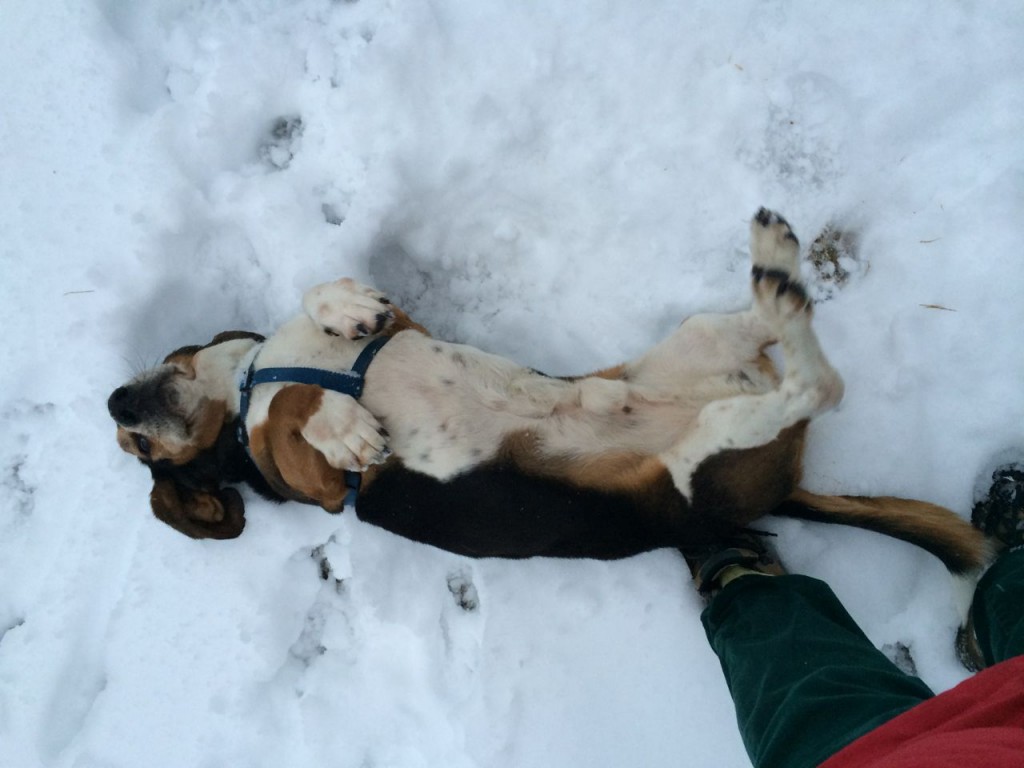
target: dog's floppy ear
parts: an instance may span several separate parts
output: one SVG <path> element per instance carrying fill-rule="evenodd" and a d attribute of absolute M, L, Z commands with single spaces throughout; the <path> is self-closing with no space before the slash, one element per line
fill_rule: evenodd
<path fill-rule="evenodd" d="M 242 339 L 250 339 L 257 342 L 261 342 L 265 341 L 265 337 L 257 333 L 247 331 L 233 330 L 219 333 L 215 335 L 211 342 L 206 345 L 208 347 L 227 341 Z"/>
<path fill-rule="evenodd" d="M 223 332 L 216 334 L 210 342 L 204 345 L 187 345 L 174 350 L 164 357 L 163 363 L 167 363 L 179 358 L 189 359 L 198 352 L 209 347 L 214 346 L 223 342 L 241 339 L 250 339 L 256 342 L 261 342 L 265 341 L 265 337 L 254 332 L 235 330 Z"/>
<path fill-rule="evenodd" d="M 233 488 L 227 487 L 214 491 L 204 491 L 187 488 L 171 478 L 154 474 L 154 486 L 150 494 L 151 506 L 156 517 L 180 532 L 194 539 L 231 539 L 240 535 L 244 527 L 244 505 L 240 494 Z"/>

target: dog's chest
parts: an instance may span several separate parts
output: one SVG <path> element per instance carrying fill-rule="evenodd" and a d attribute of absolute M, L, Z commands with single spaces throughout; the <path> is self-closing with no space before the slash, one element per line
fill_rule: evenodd
<path fill-rule="evenodd" d="M 389 446 L 411 468 L 444 479 L 493 457 L 509 434 L 529 427 L 550 416 L 559 400 L 569 396 L 571 384 L 543 377 L 510 361 L 469 347 L 431 340 L 419 334 L 405 333 L 395 336 L 368 371 L 363 403 L 390 431 Z"/>
<path fill-rule="evenodd" d="M 362 345 L 340 337 L 332 337 L 322 331 L 305 315 L 299 315 L 285 324 L 263 344 L 254 361 L 258 369 L 274 367 L 305 367 L 337 372 L 348 371 L 355 362 Z M 288 383 L 267 383 L 254 387 L 250 395 L 249 408 L 246 421 L 248 428 L 267 422 L 271 400 Z"/>

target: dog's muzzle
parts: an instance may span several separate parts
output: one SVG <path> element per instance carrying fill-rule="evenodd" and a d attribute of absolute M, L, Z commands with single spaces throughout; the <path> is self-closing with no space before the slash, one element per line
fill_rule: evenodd
<path fill-rule="evenodd" d="M 131 387 L 123 386 L 115 390 L 108 399 L 107 406 L 111 417 L 121 426 L 130 428 L 141 423 L 142 417 L 138 395 Z"/>
<path fill-rule="evenodd" d="M 109 397 L 107 404 L 110 415 L 120 426 L 130 429 L 144 423 L 166 420 L 174 411 L 172 404 L 175 398 L 168 390 L 169 378 L 162 376 L 145 381 L 134 382 L 118 388 Z"/>

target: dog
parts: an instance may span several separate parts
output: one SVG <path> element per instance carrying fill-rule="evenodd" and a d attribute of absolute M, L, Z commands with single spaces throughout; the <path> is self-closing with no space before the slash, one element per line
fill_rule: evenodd
<path fill-rule="evenodd" d="M 784 217 L 762 208 L 753 218 L 750 231 L 752 306 L 745 312 L 695 315 L 637 360 L 581 377 L 554 378 L 471 347 L 435 340 L 380 292 L 347 279 L 320 285 L 305 293 L 302 312 L 267 339 L 249 332 L 223 332 L 205 346 L 183 347 L 112 393 L 108 402 L 120 446 L 150 468 L 154 481 L 150 504 L 156 517 L 192 538 L 233 538 L 244 526 L 243 501 L 232 485 L 244 482 L 269 499 L 302 501 L 339 513 L 352 493 L 351 472 L 362 477 L 354 510 L 359 518 L 407 538 L 471 557 L 521 558 L 539 556 L 615 559 L 666 546 L 696 557 L 728 542 L 768 513 L 866 528 L 917 544 L 940 558 L 954 575 L 979 572 L 990 556 L 984 536 L 951 511 L 922 501 L 814 495 L 798 487 L 808 421 L 841 401 L 844 382 L 826 359 L 811 325 L 812 305 L 799 276 L 799 245 Z M 245 377 L 294 365 L 344 377 L 372 344 L 372 357 L 356 394 L 286 377 L 246 386 Z M 773 343 L 781 347 L 781 373 L 765 352 Z"/>

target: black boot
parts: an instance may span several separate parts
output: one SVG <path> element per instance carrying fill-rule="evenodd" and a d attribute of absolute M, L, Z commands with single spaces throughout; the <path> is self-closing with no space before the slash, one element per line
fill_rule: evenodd
<path fill-rule="evenodd" d="M 752 532 L 737 534 L 735 539 L 702 557 L 687 557 L 695 585 L 699 592 L 708 600 L 729 581 L 738 576 L 747 574 L 782 575 L 786 573 L 779 559 L 764 541 L 765 534 Z"/>
<path fill-rule="evenodd" d="M 993 472 L 992 477 L 993 482 L 986 496 L 975 504 L 972 511 L 972 524 L 992 540 L 993 545 L 999 554 L 1008 549 L 1014 549 L 1024 544 L 1024 464 L 1020 463 L 1002 465 Z"/>
<path fill-rule="evenodd" d="M 973 526 L 983 532 L 990 541 L 997 556 L 1024 546 L 1024 463 L 1016 462 L 999 466 L 992 472 L 992 484 L 985 496 L 974 505 L 971 517 Z M 957 632 L 955 647 L 959 660 L 970 671 L 979 671 L 987 666 L 976 637 L 972 615 L 969 611 L 966 623 Z"/>

